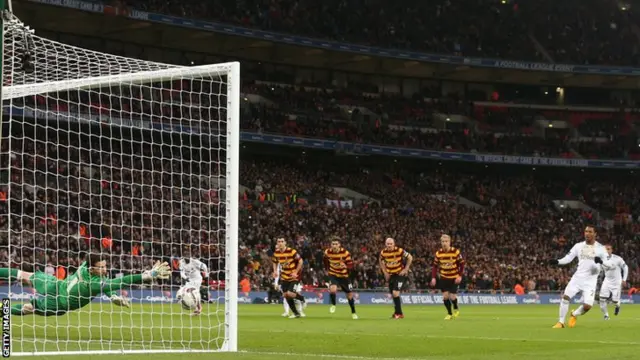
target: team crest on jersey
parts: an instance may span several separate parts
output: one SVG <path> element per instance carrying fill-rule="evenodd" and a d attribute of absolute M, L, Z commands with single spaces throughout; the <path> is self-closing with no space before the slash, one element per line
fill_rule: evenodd
<path fill-rule="evenodd" d="M 596 255 L 595 248 L 596 247 L 590 246 L 586 246 L 581 249 L 579 257 L 581 258 L 579 259 L 594 259 Z"/>

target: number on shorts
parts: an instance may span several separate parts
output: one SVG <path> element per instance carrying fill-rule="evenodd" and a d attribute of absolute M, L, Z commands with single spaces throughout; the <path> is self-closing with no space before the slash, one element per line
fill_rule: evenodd
<path fill-rule="evenodd" d="M 397 286 L 399 290 L 400 288 L 401 290 L 403 283 L 403 282 L 398 282 Z"/>
<path fill-rule="evenodd" d="M 350 282 L 348 285 L 348 289 L 351 290 L 352 290 L 352 285 Z"/>

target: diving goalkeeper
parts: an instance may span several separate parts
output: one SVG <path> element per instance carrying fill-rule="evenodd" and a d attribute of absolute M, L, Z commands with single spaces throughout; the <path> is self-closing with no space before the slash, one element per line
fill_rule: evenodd
<path fill-rule="evenodd" d="M 171 273 L 169 265 L 165 262 L 156 262 L 152 269 L 145 271 L 141 274 L 130 275 L 113 279 L 106 278 L 107 272 L 107 262 L 99 255 L 91 254 L 80 266 L 76 272 L 62 281 L 52 276 L 40 271 L 32 273 L 10 268 L 0 268 L 0 280 L 20 281 L 23 285 L 33 287 L 38 295 L 28 303 L 12 305 L 11 315 L 29 315 L 34 314 L 44 316 L 61 316 L 68 312 L 82 308 L 91 302 L 93 298 L 102 294 L 108 296 L 115 305 L 129 307 L 130 305 L 127 299 L 118 296 L 115 292 L 132 284 L 138 284 L 155 279 L 165 279 L 170 277 Z"/>

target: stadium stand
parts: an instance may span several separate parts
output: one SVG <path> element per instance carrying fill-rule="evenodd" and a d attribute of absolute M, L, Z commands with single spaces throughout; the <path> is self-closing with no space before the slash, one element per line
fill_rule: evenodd
<path fill-rule="evenodd" d="M 306 262 L 304 280 L 308 285 L 323 286 L 320 252 L 330 234 L 339 234 L 356 259 L 358 288 L 382 287 L 382 280 L 376 268 L 376 253 L 383 236 L 394 236 L 418 258 L 411 280 L 413 288 L 426 289 L 426 264 L 436 247 L 439 234 L 444 231 L 451 233 L 468 258 L 466 289 L 511 290 L 516 281 L 533 280 L 537 291 L 559 289 L 568 279 L 569 269 L 549 269 L 543 262 L 550 253 L 559 255 L 579 236 L 582 226 L 592 220 L 594 214 L 577 211 L 560 213 L 551 202 L 563 186 L 538 178 L 519 175 L 499 176 L 478 172 L 471 175 L 448 169 L 416 174 L 405 168 L 390 172 L 376 166 L 347 171 L 329 168 L 327 164 L 338 161 L 330 154 L 289 163 L 283 158 L 277 162 L 249 154 L 242 166 L 241 183 L 246 187 L 241 196 L 242 204 L 240 233 L 243 249 L 241 267 L 255 285 L 262 284 L 269 275 L 268 250 L 275 237 L 283 232 L 302 253 Z M 215 258 L 217 249 L 210 247 L 218 233 L 202 220 L 218 212 L 218 194 L 170 190 L 172 185 L 201 181 L 200 175 L 216 173 L 206 162 L 191 161 L 199 156 L 169 159 L 171 148 L 154 148 L 146 141 L 140 156 L 116 155 L 131 151 L 132 142 L 118 139 L 91 147 L 76 142 L 66 143 L 63 130 L 47 135 L 60 143 L 57 147 L 44 148 L 43 133 L 35 134 L 25 131 L 21 140 L 12 140 L 10 149 L 3 141 L 3 168 L 14 166 L 14 185 L 9 191 L 12 207 L 11 230 L 8 226 L 6 201 L 1 203 L 3 243 L 9 230 L 22 247 L 14 246 L 11 258 L 18 265 L 39 263 L 65 267 L 71 272 L 76 265 L 73 255 L 86 250 L 91 242 L 112 238 L 112 261 L 119 261 L 125 272 L 140 270 L 155 257 L 169 258 L 182 245 L 196 246 L 201 256 Z M 599 209 L 608 210 L 633 192 L 634 188 L 607 186 L 605 182 L 596 181 L 573 187 L 577 193 L 583 189 L 585 201 Z M 623 242 L 630 232 L 616 227 L 602 231 L 601 236 L 621 248 L 632 270 L 632 279 L 638 280 L 639 242 Z M 342 200 L 330 185 L 352 188 L 374 199 L 341 207 L 326 200 Z M 153 151 L 168 154 L 164 160 L 153 164 L 145 155 Z M 44 208 L 40 199 L 59 198 L 59 206 Z M 110 170 L 88 175 L 89 164 Z M 219 269 L 219 260 L 208 263 L 214 275 Z M 633 203 L 627 211 L 637 217 L 637 204 Z M 161 240 L 171 238 L 175 248 L 169 248 Z M 140 199 L 135 202 L 119 202 L 122 197 Z M 460 204 L 460 196 L 478 206 Z M 6 263 L 8 253 L 2 253 L 0 259 Z M 169 169 L 181 169 L 182 177 Z M 102 156 L 94 156 L 98 145 Z"/>
<path fill-rule="evenodd" d="M 269 278 L 269 251 L 276 236 L 284 232 L 306 259 L 304 283 L 323 287 L 324 278 L 320 250 L 329 235 L 339 234 L 356 259 L 357 288 L 374 288 L 384 286 L 376 264 L 377 241 L 392 235 L 418 258 L 410 283 L 414 289 L 426 289 L 428 263 L 441 232 L 450 232 L 467 257 L 465 289 L 511 291 L 516 281 L 526 283 L 534 291 L 557 290 L 567 283 L 570 269 L 551 269 L 544 263 L 550 255 L 561 255 L 579 236 L 585 223 L 600 222 L 602 238 L 613 243 L 630 265 L 632 283 L 640 281 L 640 242 L 636 237 L 640 215 L 634 187 L 590 174 L 554 180 L 510 170 L 492 171 L 451 169 L 432 162 L 419 163 L 430 171 L 391 168 L 386 162 L 359 167 L 336 155 L 327 153 L 298 161 L 265 159 L 246 150 L 241 167 L 241 270 L 257 288 Z M 172 185 L 194 183 L 218 171 L 203 161 L 201 166 L 175 156 L 175 149 L 145 142 L 137 149 L 142 156 L 124 156 L 133 143 L 112 132 L 112 141 L 99 144 L 103 156 L 95 157 L 89 147 L 54 130 L 47 134 L 25 128 L 16 141 L 2 143 L 2 168 L 14 167 L 14 188 L 2 190 L 5 201 L 0 201 L 0 243 L 6 244 L 9 231 L 22 247 L 12 247 L 14 265 L 49 264 L 73 270 L 77 265 L 75 254 L 86 251 L 91 243 L 108 238 L 113 257 L 124 271 L 138 271 L 149 265 L 152 257 L 169 257 L 176 252 L 161 240 L 170 238 L 175 246 L 196 246 L 199 257 L 218 258 L 216 231 L 200 220 L 219 212 L 218 193 L 171 192 Z M 326 83 L 300 84 L 272 75 L 247 74 L 243 89 L 242 128 L 249 131 L 424 149 L 520 155 L 598 158 L 640 158 L 634 109 L 605 98 L 599 110 L 575 105 L 557 108 L 547 99 L 528 97 L 498 101 L 483 93 L 470 100 L 455 94 L 442 95 L 442 89 L 424 89 L 409 97 L 385 93 L 370 84 L 351 84 L 343 89 Z M 416 2 L 411 7 L 380 1 L 190 1 L 186 2 L 131 0 L 128 5 L 150 11 L 235 23 L 253 27 L 380 46 L 477 56 L 579 63 L 637 64 L 636 47 L 620 45 L 638 43 L 636 26 L 612 4 L 602 2 L 594 12 L 575 0 L 566 1 L 553 16 L 543 17 L 555 3 L 551 1 L 530 2 L 474 0 L 451 1 L 438 5 Z M 135 93 L 106 99 L 78 91 L 49 104 L 38 98 L 28 99 L 26 105 L 64 112 L 72 103 L 105 115 L 126 116 L 134 112 L 150 114 L 150 121 L 181 126 L 212 126 L 206 113 L 200 114 L 200 124 L 184 123 L 177 115 L 194 100 L 215 105 L 216 97 L 185 98 L 189 84 L 177 83 L 168 94 Z M 555 199 L 576 200 L 592 207 L 594 211 L 557 209 Z M 160 95 L 177 101 L 151 110 L 144 99 Z M 353 189 L 369 199 L 357 201 L 338 195 L 337 187 Z M 111 169 L 87 176 L 81 162 Z M 162 152 L 168 155 L 158 163 L 151 163 L 143 155 Z M 42 207 L 43 198 L 58 198 L 59 207 Z M 45 148 L 42 135 L 59 142 L 57 147 Z M 211 260 L 208 266 L 215 275 L 222 264 Z M 12 196 L 11 227 L 5 197 Z M 8 252 L 0 252 L 0 266 L 7 266 Z M 118 201 L 120 197 L 140 199 L 138 203 Z M 425 40 L 415 36 L 426 33 L 435 34 Z M 549 121 L 560 122 L 562 126 L 549 127 Z M 170 169 L 181 169 L 178 177 Z M 59 249 L 46 253 L 38 249 Z M 198 153 L 188 157 L 201 160 Z"/>
<path fill-rule="evenodd" d="M 532 60 L 561 63 L 617 65 L 638 65 L 639 27 L 634 23 L 635 9 L 624 2 L 607 1 L 591 3 L 575 0 L 564 1 L 559 6 L 556 1 L 548 0 L 534 2 L 514 0 L 465 0 L 428 3 L 421 1 L 408 1 L 401 6 L 382 0 L 330 0 L 319 2 L 311 0 L 280 0 L 267 2 L 256 0 L 206 2 L 162 0 L 124 0 L 131 7 L 152 12 L 231 23 L 248 27 L 388 48 L 398 48 L 437 53 L 519 60 Z"/>

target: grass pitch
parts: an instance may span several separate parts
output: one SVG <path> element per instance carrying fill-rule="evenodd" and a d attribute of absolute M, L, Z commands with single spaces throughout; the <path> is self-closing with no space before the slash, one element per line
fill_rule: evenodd
<path fill-rule="evenodd" d="M 339 306 L 336 314 L 329 314 L 327 305 L 308 306 L 306 319 L 281 319 L 282 305 L 245 305 L 240 307 L 239 353 L 190 353 L 115 355 L 45 356 L 50 359 L 183 360 L 199 360 L 204 359 L 231 360 L 318 359 L 333 360 L 487 359 L 599 359 L 637 359 L 640 342 L 640 305 L 624 305 L 620 315 L 605 323 L 598 307 L 579 319 L 577 328 L 556 330 L 551 329 L 557 318 L 558 307 L 542 305 L 493 306 L 461 306 L 461 318 L 454 321 L 444 321 L 444 306 L 406 306 L 404 320 L 391 320 L 392 306 L 362 306 L 358 308 L 359 320 L 352 320 L 347 306 Z M 40 351 L 135 348 L 144 349 L 144 344 L 152 344 L 154 349 L 215 346 L 225 330 L 219 325 L 221 318 L 209 310 L 209 316 L 194 318 L 180 313 L 167 305 L 134 305 L 132 310 L 113 309 L 109 306 L 94 305 L 89 308 L 61 317 L 12 317 L 13 351 Z"/>

